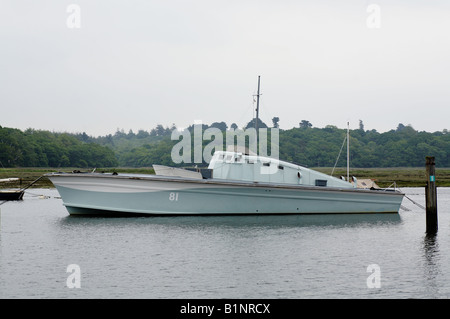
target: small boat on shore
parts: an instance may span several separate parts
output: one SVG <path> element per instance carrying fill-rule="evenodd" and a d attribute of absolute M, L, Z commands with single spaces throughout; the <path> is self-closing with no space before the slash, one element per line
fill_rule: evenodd
<path fill-rule="evenodd" d="M 11 201 L 22 200 L 24 195 L 24 191 L 18 190 L 0 190 L 0 201 Z"/>
<path fill-rule="evenodd" d="M 24 195 L 24 191 L 21 189 L 0 189 L 0 201 L 7 201 L 22 200 Z M 8 178 L 6 179 L 0 179 L 0 183 L 4 183 L 20 181 L 20 179 L 18 178 Z"/>

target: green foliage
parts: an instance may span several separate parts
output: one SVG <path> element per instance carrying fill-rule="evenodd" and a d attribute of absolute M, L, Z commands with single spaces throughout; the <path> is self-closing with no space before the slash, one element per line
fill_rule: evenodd
<path fill-rule="evenodd" d="M 116 165 L 118 163 L 112 150 L 104 146 L 98 144 L 82 142 L 74 135 L 63 133 L 52 133 L 48 131 L 39 131 L 32 129 L 28 129 L 24 132 L 18 129 L 4 128 L 0 128 L 0 166 L 5 167 L 76 167 L 82 168 L 103 166 L 107 167 Z"/>
<path fill-rule="evenodd" d="M 174 166 L 185 166 L 196 165 L 187 163 L 175 164 L 171 158 L 172 147 L 181 140 L 170 140 L 175 124 L 170 128 L 159 125 L 149 132 L 140 129 L 136 135 L 131 129 L 127 134 L 123 130 L 104 136 L 92 137 L 84 133 L 79 134 L 55 133 L 30 129 L 23 132 L 17 129 L 0 127 L 0 167 L 78 167 L 82 168 L 95 167 L 149 167 L 154 164 Z M 433 133 L 416 131 L 410 126 L 406 126 L 400 123 L 397 128 L 381 134 L 375 130 L 365 131 L 361 120 L 359 129 L 350 131 L 350 164 L 352 168 L 422 167 L 426 156 L 435 156 L 438 167 L 450 167 L 450 135 L 448 130 Z M 331 125 L 321 128 L 316 128 L 308 121 L 302 120 L 300 127 L 279 131 L 279 151 L 280 159 L 313 167 L 333 167 L 337 159 L 339 152 L 344 144 L 337 166 L 346 167 L 346 150 L 344 142 L 347 131 Z M 228 128 L 226 122 L 216 122 L 209 126 L 203 123 L 202 130 L 213 127 L 222 131 L 224 144 L 226 140 L 225 135 Z M 194 160 L 194 131 L 192 125 L 188 129 L 191 135 L 191 159 Z M 203 139 L 202 149 L 212 141 Z M 234 130 L 237 126 L 233 123 L 229 128 Z M 268 151 L 270 155 L 270 137 Z M 204 162 L 198 166 L 208 165 Z M 274 123 L 279 123 L 277 117 Z"/>
<path fill-rule="evenodd" d="M 358 129 L 350 131 L 350 164 L 353 168 L 394 167 L 420 167 L 424 165 L 425 156 L 435 156 L 440 167 L 450 167 L 450 134 L 446 131 L 432 133 L 415 131 L 411 126 L 399 124 L 397 129 L 384 133 L 380 133 L 375 130 L 364 131 L 362 124 Z M 279 131 L 280 159 L 293 162 L 312 167 L 333 167 L 337 159 L 347 133 L 347 129 L 340 129 L 329 124 L 324 128 L 314 128 L 309 121 L 303 120 L 301 127 Z M 115 152 L 121 166 L 134 167 L 143 167 L 158 164 L 174 166 L 189 166 L 190 164 L 182 163 L 178 165 L 172 162 L 170 156 L 172 148 L 178 141 L 170 140 L 170 135 L 167 131 L 164 136 L 150 136 L 140 139 L 136 137 L 131 139 L 123 136 L 112 136 L 112 143 L 101 143 L 112 148 Z M 341 167 L 346 167 L 346 146 L 345 144 L 336 166 Z M 191 137 L 191 160 L 194 152 L 193 126 L 189 126 Z M 226 123 L 221 122 L 220 127 L 224 135 L 223 141 L 225 142 Z M 202 124 L 203 131 L 209 127 L 218 127 L 217 122 L 210 126 Z M 203 140 L 203 148 L 212 141 Z M 100 137 L 95 140 L 100 143 L 104 138 Z M 268 150 L 270 154 L 270 137 Z M 199 165 L 207 166 L 205 162 Z"/>

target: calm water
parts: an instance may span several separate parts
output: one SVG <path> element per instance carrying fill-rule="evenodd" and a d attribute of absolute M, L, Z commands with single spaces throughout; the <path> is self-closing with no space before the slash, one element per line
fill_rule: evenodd
<path fill-rule="evenodd" d="M 435 238 L 425 237 L 425 212 L 405 198 L 403 205 L 411 211 L 402 211 L 397 215 L 353 215 L 201 217 L 147 217 L 113 218 L 72 217 L 68 215 L 56 190 L 34 189 L 27 193 L 23 202 L 7 202 L 1 206 L 0 257 L 0 298 L 255 298 L 450 298 L 450 188 L 438 188 L 439 233 Z M 66 279 L 73 274 L 66 271 L 70 264 L 78 264 L 80 272 L 80 288 L 68 288 Z M 368 265 L 379 265 L 380 288 L 368 288 Z M 403 188 L 404 192 L 415 201 L 424 204 L 424 188 Z M 35 194 L 50 196 L 43 199 Z"/>

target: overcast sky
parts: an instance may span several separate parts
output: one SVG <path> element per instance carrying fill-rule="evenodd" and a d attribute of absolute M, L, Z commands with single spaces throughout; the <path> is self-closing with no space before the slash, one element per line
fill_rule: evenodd
<path fill-rule="evenodd" d="M 142 0 L 138 1 L 82 0 L 0 0 L 0 126 L 23 129 L 32 128 L 64 132 L 85 132 L 93 136 L 112 134 L 118 129 L 149 130 L 157 125 L 185 127 L 200 119 L 205 125 L 219 120 L 244 126 L 254 116 L 253 94 L 257 91 L 257 76 L 261 75 L 261 91 L 260 118 L 268 124 L 278 115 L 281 129 L 296 127 L 301 120 L 309 120 L 316 128 L 331 124 L 344 129 L 348 120 L 352 129 L 357 129 L 361 119 L 366 128 L 383 132 L 397 127 L 398 123 L 411 124 L 415 129 L 432 132 L 450 128 L 450 1 L 352 0 L 343 1 L 323 0 Z M 80 9 L 79 14 L 70 4 Z"/>

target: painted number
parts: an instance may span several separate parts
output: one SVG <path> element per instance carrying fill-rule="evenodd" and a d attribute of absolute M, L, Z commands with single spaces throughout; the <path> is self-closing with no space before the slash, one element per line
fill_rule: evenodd
<path fill-rule="evenodd" d="M 178 201 L 178 193 L 173 193 L 173 192 L 169 194 L 169 200 L 172 201 Z"/>

